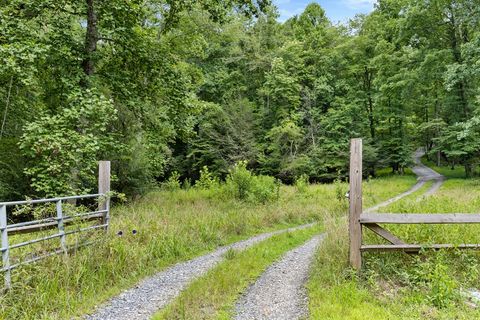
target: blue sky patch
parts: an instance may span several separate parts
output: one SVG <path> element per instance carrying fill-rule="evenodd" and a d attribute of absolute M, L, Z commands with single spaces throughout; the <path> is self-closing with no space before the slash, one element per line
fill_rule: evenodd
<path fill-rule="evenodd" d="M 309 3 L 316 2 L 321 5 L 332 22 L 345 22 L 359 13 L 370 13 L 373 9 L 376 0 L 273 0 L 274 4 L 279 8 L 280 17 L 279 19 L 282 23 L 292 16 L 301 14 L 305 8 Z"/>

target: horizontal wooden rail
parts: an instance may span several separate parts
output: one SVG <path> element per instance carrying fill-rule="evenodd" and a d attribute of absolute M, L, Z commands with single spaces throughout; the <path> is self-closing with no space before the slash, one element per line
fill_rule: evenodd
<path fill-rule="evenodd" d="M 403 214 L 395 213 L 364 213 L 360 215 L 359 223 L 364 224 L 473 224 L 480 223 L 480 214 L 467 214 L 463 213 L 441 214 L 423 214 L 401 213 Z"/>
<path fill-rule="evenodd" d="M 447 249 L 480 249 L 480 244 L 461 244 L 457 245 L 449 244 L 422 244 L 424 245 L 416 244 L 401 244 L 399 245 L 362 245 L 361 248 L 362 251 L 371 251 L 378 252 L 393 251 L 414 252 L 418 252 L 423 249 L 430 249 L 434 250 Z"/>

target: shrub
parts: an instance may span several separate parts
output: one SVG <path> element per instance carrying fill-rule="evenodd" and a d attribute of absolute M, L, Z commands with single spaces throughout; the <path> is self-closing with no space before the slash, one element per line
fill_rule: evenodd
<path fill-rule="evenodd" d="M 196 181 L 195 186 L 196 187 L 202 189 L 210 189 L 213 187 L 218 185 L 219 183 L 218 179 L 210 172 L 207 166 L 203 166 L 203 167 L 200 172 L 200 176 L 199 180 Z"/>
<path fill-rule="evenodd" d="M 428 258 L 423 261 L 419 260 L 412 271 L 411 281 L 414 286 L 426 289 L 427 294 L 426 297 L 429 303 L 439 308 L 445 308 L 453 305 L 458 298 L 458 285 L 456 280 L 451 275 L 452 270 L 448 266 L 443 253 L 439 253 L 432 257 Z"/>
<path fill-rule="evenodd" d="M 428 285 L 429 292 L 427 296 L 431 303 L 437 307 L 442 308 L 447 307 L 451 305 L 457 300 L 458 296 L 457 287 L 457 283 L 453 277 L 449 273 L 449 269 L 446 265 L 441 263 L 437 263 L 434 267 L 432 271 L 428 274 L 429 286 Z"/>
<path fill-rule="evenodd" d="M 190 178 L 188 178 L 184 180 L 182 184 L 182 188 L 185 190 L 190 190 L 192 186 L 192 183 Z"/>
<path fill-rule="evenodd" d="M 229 170 L 229 174 L 226 180 L 227 188 L 231 194 L 232 193 L 235 198 L 242 200 L 246 200 L 252 187 L 253 180 L 253 176 L 251 172 L 246 168 L 248 162 L 244 161 L 239 161 L 241 162 L 236 163 L 233 168 Z"/>
<path fill-rule="evenodd" d="M 308 189 L 309 183 L 309 178 L 307 174 L 302 174 L 297 178 L 295 182 L 295 186 L 298 192 L 301 193 L 306 193 Z"/>
<path fill-rule="evenodd" d="M 163 183 L 163 188 L 170 191 L 174 191 L 179 189 L 181 188 L 180 177 L 179 173 L 175 171 L 174 171 L 168 179 L 168 180 Z"/>
<path fill-rule="evenodd" d="M 279 189 L 280 185 L 279 181 L 272 177 L 268 176 L 261 175 L 259 176 L 253 176 L 252 180 L 251 189 L 249 192 L 249 200 L 253 202 L 257 202 L 264 203 L 278 199 L 279 195 Z"/>
<path fill-rule="evenodd" d="M 240 200 L 247 200 L 253 202 L 259 202 L 263 203 L 277 199 L 279 191 L 279 184 L 275 178 L 261 175 L 257 176 L 253 175 L 246 167 L 247 163 L 244 161 L 239 162 L 230 170 L 226 180 L 226 192 L 231 196 Z"/>

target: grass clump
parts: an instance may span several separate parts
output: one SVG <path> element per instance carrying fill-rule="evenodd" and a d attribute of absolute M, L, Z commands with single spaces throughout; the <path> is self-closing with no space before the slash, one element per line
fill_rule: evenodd
<path fill-rule="evenodd" d="M 305 193 L 308 191 L 309 183 L 309 179 L 308 175 L 304 174 L 300 175 L 295 181 L 295 186 L 298 192 L 301 193 Z"/>
<path fill-rule="evenodd" d="M 178 172 L 174 171 L 170 176 L 162 185 L 162 186 L 165 190 L 172 191 L 178 190 L 181 188 L 180 175 Z"/>
<path fill-rule="evenodd" d="M 317 226 L 304 230 L 289 232 L 274 236 L 242 252 L 238 252 L 233 256 L 227 253 L 227 259 L 201 278 L 195 281 L 170 305 L 152 318 L 156 320 L 165 319 L 231 319 L 234 309 L 234 304 L 243 291 L 260 276 L 267 267 L 282 256 L 285 252 L 299 246 L 314 235 L 320 232 L 320 228 Z"/>

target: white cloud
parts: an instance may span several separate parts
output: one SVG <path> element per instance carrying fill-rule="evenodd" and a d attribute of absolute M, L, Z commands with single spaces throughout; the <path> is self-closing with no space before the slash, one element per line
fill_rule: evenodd
<path fill-rule="evenodd" d="M 279 12 L 280 16 L 278 20 L 281 22 L 284 22 L 293 16 L 301 14 L 305 9 L 306 5 L 303 6 L 294 10 L 279 9 Z"/>
<path fill-rule="evenodd" d="M 278 6 L 288 4 L 292 1 L 290 0 L 277 0 L 273 2 Z"/>
<path fill-rule="evenodd" d="M 358 9 L 373 9 L 374 4 L 378 1 L 376 0 L 342 0 L 344 4 L 350 8 L 351 9 L 357 10 Z"/>

